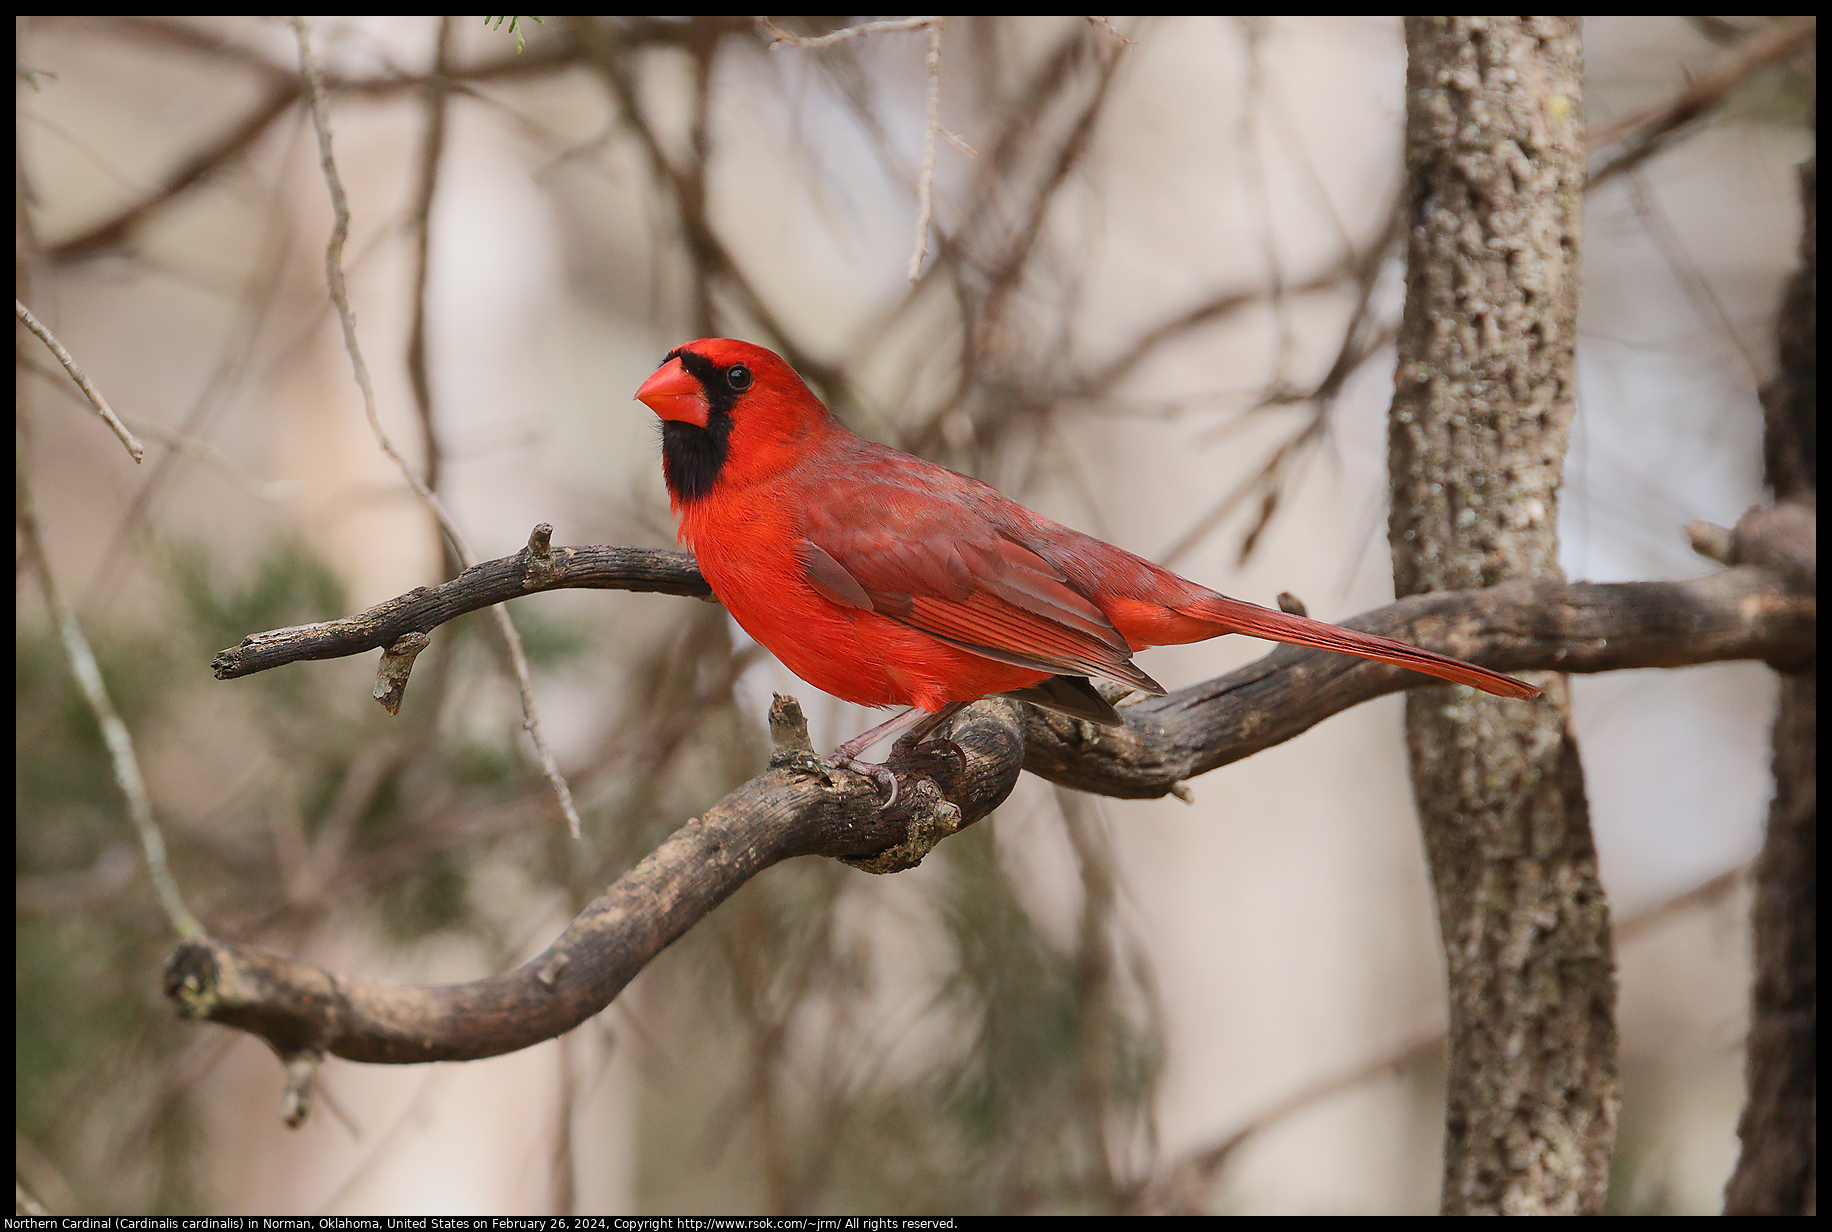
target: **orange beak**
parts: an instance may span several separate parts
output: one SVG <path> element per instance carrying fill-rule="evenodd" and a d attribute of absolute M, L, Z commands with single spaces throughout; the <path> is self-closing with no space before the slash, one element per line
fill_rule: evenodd
<path fill-rule="evenodd" d="M 687 372 L 678 358 L 662 366 L 640 387 L 635 396 L 664 420 L 684 422 L 704 429 L 708 424 L 709 404 L 700 381 Z"/>

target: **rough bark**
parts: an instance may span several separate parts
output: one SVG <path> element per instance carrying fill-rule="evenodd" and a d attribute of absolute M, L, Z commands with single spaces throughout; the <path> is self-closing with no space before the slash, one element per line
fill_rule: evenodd
<path fill-rule="evenodd" d="M 1755 659 L 1791 672 L 1812 664 L 1816 638 L 1816 604 L 1809 581 L 1811 521 L 1796 510 L 1763 510 L 1747 516 L 1735 531 L 1709 528 L 1725 545 L 1716 556 L 1734 567 L 1691 580 L 1596 584 L 1527 579 L 1477 591 L 1441 591 L 1415 596 L 1341 621 L 1345 627 L 1391 637 L 1498 670 L 1589 673 Z M 1154 798 L 1173 793 L 1181 782 L 1289 739 L 1335 713 L 1422 681 L 1404 669 L 1320 650 L 1283 645 L 1234 673 L 1123 707 L 1126 728 L 1102 729 L 1035 709 L 1025 717 L 1024 768 L 1062 785 L 1118 798 Z M 419 588 L 342 619 L 258 632 L 216 655 L 211 664 L 219 679 L 233 679 L 308 660 L 346 657 L 383 647 L 376 698 L 396 711 L 415 657 L 441 625 L 466 613 L 519 596 L 568 588 L 632 590 L 708 598 L 711 592 L 688 553 L 601 545 L 544 548 L 544 524 L 523 553 L 479 564 L 440 586 Z"/>
<path fill-rule="evenodd" d="M 1557 501 L 1571 415 L 1584 161 L 1580 28 L 1576 18 L 1409 18 L 1406 153 L 1410 189 L 1407 287 L 1389 437 L 1393 497 L 1389 534 L 1400 596 L 1519 580 L 1562 581 L 1557 558 Z M 1604 1199 L 1617 1113 L 1615 964 L 1564 676 L 1548 675 L 1537 703 L 1507 702 L 1446 686 L 1408 694 L 1406 729 L 1449 978 L 1450 1058 L 1442 1200 L 1443 1213 L 1595 1213 Z"/>
<path fill-rule="evenodd" d="M 1739 1124 L 1742 1152 L 1726 1190 L 1726 1215 L 1803 1215 L 1816 1213 L 1816 669 L 1783 672 L 1772 740 L 1775 789 L 1754 877 L 1754 980 L 1746 1065 L 1746 1102 Z M 1801 266 L 1785 291 L 1777 324 L 1779 363 L 1776 378 L 1764 389 L 1766 478 L 1781 509 L 1798 509 L 1810 529 L 1816 500 L 1816 165 L 1811 158 L 1801 168 L 1802 213 Z"/>
<path fill-rule="evenodd" d="M 888 808 L 867 779 L 817 762 L 783 701 L 771 709 L 779 749 L 771 768 L 686 825 L 582 912 L 543 955 L 513 972 L 437 989 L 387 986 L 210 937 L 183 943 L 168 964 L 166 991 L 182 1014 L 237 1027 L 269 1041 L 299 1081 L 289 1120 L 304 1117 L 310 1072 L 294 1065 L 325 1054 L 395 1063 L 489 1056 L 553 1037 L 609 1004 L 635 973 L 751 876 L 794 855 L 825 854 L 877 873 L 910 867 L 941 838 L 977 821 L 1004 796 L 1021 768 L 1089 792 L 1136 799 L 1181 791 L 1185 780 L 1296 736 L 1324 718 L 1419 679 L 1401 669 L 1306 648 L 1280 647 L 1262 659 L 1214 680 L 1123 707 L 1126 728 L 1111 731 L 1005 700 L 983 701 L 954 720 L 951 737 L 968 756 L 963 768 L 952 757 L 892 756 L 900 792 Z M 1813 527 L 1797 510 L 1758 510 L 1726 535 L 1725 559 L 1746 562 L 1694 581 L 1590 585 L 1526 580 L 1479 592 L 1441 592 L 1409 598 L 1344 622 L 1508 670 L 1604 671 L 1755 658 L 1784 667 L 1810 661 L 1816 626 L 1815 600 L 1803 589 Z M 552 548 L 544 565 L 533 546 L 522 556 L 482 565 L 443 585 L 400 596 L 345 620 L 275 631 L 253 638 L 227 674 L 245 674 L 308 658 L 335 657 L 411 637 L 496 596 L 540 588 L 622 586 L 701 595 L 704 579 L 676 554 L 600 548 Z"/>
<path fill-rule="evenodd" d="M 902 755 L 897 768 L 907 775 L 921 759 L 926 773 L 886 806 L 872 781 L 851 771 L 838 772 L 812 754 L 798 703 L 779 697 L 771 716 L 778 746 L 769 770 L 683 826 L 585 908 L 543 953 L 509 972 L 458 985 L 402 987 L 333 972 L 212 936 L 184 940 L 167 961 L 164 991 L 182 1015 L 235 1027 L 265 1039 L 285 1060 L 336 1055 L 358 1061 L 393 1064 L 474 1059 L 511 1052 L 557 1036 L 602 1010 L 653 958 L 759 872 L 784 859 L 815 854 L 838 858 L 875 873 L 912 868 L 942 838 L 983 818 L 1005 799 L 1016 780 L 1021 755 L 1017 703 L 997 699 L 979 704 L 944 729 L 962 756 Z"/>

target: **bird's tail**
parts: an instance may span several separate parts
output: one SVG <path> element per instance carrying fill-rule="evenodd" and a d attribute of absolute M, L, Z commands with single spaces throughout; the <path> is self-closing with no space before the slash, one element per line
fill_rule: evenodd
<path fill-rule="evenodd" d="M 1399 666 L 1431 676 L 1467 685 L 1500 697 L 1526 699 L 1538 696 L 1541 690 L 1521 680 L 1379 635 L 1367 634 L 1208 592 L 1199 598 L 1173 605 L 1173 610 L 1184 616 L 1223 626 L 1215 632 L 1232 631 L 1279 642 L 1323 649 Z"/>

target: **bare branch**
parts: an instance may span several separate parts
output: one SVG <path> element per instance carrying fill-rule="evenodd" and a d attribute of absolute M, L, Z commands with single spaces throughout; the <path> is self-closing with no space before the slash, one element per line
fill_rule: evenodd
<path fill-rule="evenodd" d="M 318 142 L 321 167 L 333 204 L 334 221 L 325 259 L 327 280 L 368 422 L 377 441 L 421 501 L 428 505 L 460 556 L 469 561 L 469 546 L 437 496 L 421 483 L 380 422 L 372 381 L 357 336 L 354 316 L 349 305 L 341 255 L 350 227 L 350 213 L 333 154 L 322 76 L 301 17 L 292 17 L 307 89 L 307 98 Z"/>
<path fill-rule="evenodd" d="M 304 81 L 240 48 L 213 40 L 179 23 L 150 18 L 111 19 L 102 29 L 115 26 L 136 39 L 159 37 L 181 45 L 233 58 L 269 80 L 268 91 L 240 120 L 214 140 L 196 149 L 167 174 L 153 191 L 95 225 L 50 247 L 46 253 L 54 262 L 71 262 L 120 248 L 144 224 L 249 150 L 303 95 Z M 579 59 L 577 47 L 558 44 L 482 62 L 452 74 L 458 81 L 481 82 L 529 78 L 561 71 Z M 429 78 L 416 75 L 347 79 L 332 75 L 322 79 L 326 91 L 376 98 L 425 87 Z M 658 26 L 630 30 L 630 42 L 654 41 L 665 32 Z"/>
<path fill-rule="evenodd" d="M 407 350 L 407 367 L 425 453 L 425 484 L 435 492 L 440 486 L 441 446 L 434 425 L 430 376 L 427 359 L 427 290 L 431 253 L 431 214 L 445 148 L 450 90 L 446 80 L 455 25 L 450 14 L 439 17 L 433 71 L 425 91 L 426 124 L 411 222 L 415 240 L 411 322 Z M 518 26 L 514 31 L 520 46 L 521 34 Z"/>
<path fill-rule="evenodd" d="M 916 30 L 927 27 L 933 30 L 945 17 L 924 16 L 864 23 L 841 28 L 826 35 L 811 37 L 798 36 L 777 26 L 766 17 L 757 17 L 757 26 L 772 37 L 768 45 L 772 49 L 779 44 L 786 44 L 808 50 L 821 49 L 855 37 L 876 33 Z"/>
<path fill-rule="evenodd" d="M 25 450 L 21 440 L 16 451 L 16 518 L 25 553 L 36 570 L 51 619 L 56 626 L 83 698 L 94 716 L 110 756 L 112 768 L 140 842 L 157 901 L 175 931 L 184 938 L 202 936 L 203 929 L 187 907 L 167 863 L 165 840 L 156 820 L 131 735 L 112 702 L 89 643 L 74 615 L 62 602 L 39 530 L 24 464 Z"/>
<path fill-rule="evenodd" d="M 380 447 L 394 461 L 408 486 L 433 513 L 460 561 L 467 564 L 474 558 L 462 533 L 438 496 L 420 480 L 389 438 L 379 418 L 372 382 L 357 339 L 354 316 L 349 306 L 342 265 L 342 250 L 348 233 L 350 215 L 333 156 L 322 78 L 303 20 L 296 16 L 289 18 L 296 35 L 309 106 L 319 146 L 321 165 L 334 208 L 334 224 L 326 255 L 327 278 L 368 421 Z M 581 839 L 581 824 L 569 788 L 540 729 L 530 673 L 521 640 L 505 608 L 497 607 L 492 614 L 506 647 L 520 692 L 526 730 L 574 840 Z M 397 707 L 403 678 L 379 700 L 392 696 Z"/>
<path fill-rule="evenodd" d="M 1313 387 L 1305 391 L 1274 388 L 1242 416 L 1276 406 L 1311 403 L 1311 412 L 1286 441 L 1275 447 L 1258 469 L 1230 489 L 1160 556 L 1160 563 L 1171 565 L 1205 540 L 1242 500 L 1256 491 L 1261 495 L 1260 510 L 1242 539 L 1237 558 L 1244 563 L 1269 525 L 1280 503 L 1284 479 L 1324 437 L 1333 405 L 1350 376 L 1371 356 L 1393 340 L 1397 329 L 1391 324 L 1377 325 L 1373 313 L 1373 296 L 1382 266 L 1403 237 L 1403 212 L 1396 200 L 1378 237 L 1360 255 L 1350 251 L 1337 270 L 1312 281 L 1352 280 L 1357 290 L 1356 303 L 1342 331 L 1335 360 Z M 1225 428 L 1241 421 L 1238 416 Z"/>
<path fill-rule="evenodd" d="M 1126 708 L 1127 728 L 1113 733 L 998 700 L 977 704 L 956 720 L 950 737 L 968 753 L 964 770 L 951 757 L 892 759 L 902 787 L 895 809 L 881 809 L 870 781 L 819 761 L 789 714 L 775 724 L 779 746 L 772 768 L 687 825 L 589 906 L 544 954 L 510 973 L 458 987 L 391 989 L 207 938 L 181 946 L 168 966 L 167 991 L 184 1012 L 258 1033 L 286 1056 L 316 1049 L 358 1060 L 401 1063 L 494 1055 L 550 1038 L 602 1009 L 643 965 L 750 877 L 782 859 L 807 853 L 868 860 L 906 851 L 917 859 L 934 837 L 974 823 L 1005 797 L 1020 766 L 1067 786 L 1123 797 L 1169 795 L 1183 780 L 1297 735 L 1329 715 L 1408 684 L 1409 672 L 1318 651 L 1282 646 L 1254 664 L 1213 681 Z M 1695 581 L 1596 585 L 1524 580 L 1485 591 L 1417 595 L 1348 622 L 1351 627 L 1407 638 L 1505 670 L 1601 671 L 1739 658 L 1794 659 L 1813 654 L 1816 602 L 1769 568 L 1746 564 Z M 647 588 L 685 590 L 679 553 L 643 553 Z M 441 589 L 446 610 L 478 602 L 451 594 L 501 565 L 498 590 L 527 555 L 473 569 Z M 560 549 L 538 590 L 564 585 L 586 549 Z M 419 606 L 419 620 L 429 619 L 436 592 L 421 591 L 393 603 Z M 1753 514 L 1746 542 L 1764 543 Z"/>
<path fill-rule="evenodd" d="M 121 441 L 135 462 L 143 461 L 145 447 L 116 415 L 106 400 L 59 341 L 30 311 L 22 302 L 16 299 L 16 317 L 50 349 L 85 395 L 96 412 Z"/>
<path fill-rule="evenodd" d="M 593 21 L 576 18 L 574 28 L 588 56 L 604 80 L 611 97 L 636 136 L 657 179 L 671 192 L 684 236 L 705 277 L 722 279 L 738 297 L 741 307 L 755 319 L 793 368 L 842 404 L 853 401 L 850 382 L 842 369 L 820 360 L 801 346 L 743 271 L 709 219 L 697 180 L 675 166 L 642 108 L 634 84 L 618 59 L 618 48 Z M 726 26 L 714 25 L 706 36 L 716 38 L 726 32 Z"/>
<path fill-rule="evenodd" d="M 826 766 L 804 753 L 787 749 L 772 760 L 776 765 L 683 827 L 584 909 L 545 952 L 513 971 L 468 984 L 431 987 L 395 987 L 330 972 L 210 937 L 181 944 L 167 963 L 165 991 L 183 1014 L 241 1028 L 264 1038 L 284 1057 L 324 1052 L 360 1061 L 391 1063 L 472 1059 L 509 1052 L 552 1038 L 601 1011 L 652 958 L 763 868 L 795 855 L 870 856 L 898 848 L 911 832 L 950 814 L 955 828 L 979 820 L 1005 799 L 1015 781 L 1020 754 L 1014 702 L 980 703 L 955 721 L 949 736 L 967 755 L 962 767 L 952 757 L 927 760 L 944 786 L 925 778 L 912 781 L 894 808 L 884 809 L 870 779 Z"/>
<path fill-rule="evenodd" d="M 212 142 L 196 150 L 167 176 L 156 190 L 93 227 L 50 247 L 47 254 L 55 262 L 69 262 L 101 254 L 121 246 L 137 229 L 171 203 L 207 180 L 210 176 L 249 149 L 295 102 L 300 94 L 296 84 L 278 84 L 235 125 Z"/>
<path fill-rule="evenodd" d="M 1816 599 L 1771 569 L 1745 565 L 1691 581 L 1602 584 L 1520 581 L 1478 591 L 1439 592 L 1411 597 L 1339 623 L 1351 628 L 1393 636 L 1502 671 L 1546 670 L 1589 673 L 1745 659 L 1797 664 L 1814 658 Z M 1174 785 L 1292 738 L 1343 709 L 1424 682 L 1400 668 L 1282 645 L 1260 660 L 1214 680 L 1121 708 L 1128 725 L 1120 730 L 1091 729 L 1041 711 L 1026 716 L 1026 769 L 1055 782 L 1097 794 L 1146 799 L 1172 793 Z"/>
<path fill-rule="evenodd" d="M 1719 106 L 1730 92 L 1755 71 L 1793 55 L 1816 36 L 1816 16 L 1779 18 L 1720 55 L 1712 64 L 1691 80 L 1690 85 L 1665 102 L 1630 116 L 1589 137 L 1593 149 L 1622 140 L 1623 148 L 1589 173 L 1588 186 L 1592 188 L 1632 168 L 1661 150 L 1675 134 Z"/>
<path fill-rule="evenodd" d="M 1524 580 L 1480 591 L 1453 591 L 1414 596 L 1343 622 L 1346 627 L 1393 636 L 1501 671 L 1544 670 L 1585 673 L 1748 659 L 1795 665 L 1811 661 L 1815 651 L 1812 530 L 1791 508 L 1753 511 L 1738 524 L 1732 569 L 1690 581 L 1599 584 Z M 1177 783 L 1291 738 L 1342 709 L 1424 680 L 1402 669 L 1316 650 L 1281 646 L 1257 662 L 1221 678 L 1125 708 L 1127 728 L 1108 732 L 1039 712 L 1026 720 L 1027 768 L 1046 778 L 1100 794 L 1150 798 L 1171 793 Z M 478 565 L 439 587 L 417 589 L 347 619 L 259 633 L 216 656 L 211 666 L 220 680 L 239 677 L 301 660 L 343 657 L 388 645 L 407 632 L 426 632 L 466 612 L 524 594 L 565 588 L 628 589 L 707 597 L 711 592 L 686 553 L 607 547 L 552 548 L 544 564 L 528 552 Z"/>
<path fill-rule="evenodd" d="M 932 200 L 937 134 L 941 130 L 940 111 L 942 24 L 945 18 L 936 17 L 929 26 L 927 58 L 928 84 L 927 120 L 925 132 L 923 160 L 918 180 L 918 206 L 915 241 L 907 273 L 912 286 L 918 281 L 923 258 L 927 250 L 928 234 L 932 219 Z"/>
<path fill-rule="evenodd" d="M 1246 560 L 1277 509 L 1284 476 L 1322 437 L 1331 401 L 1349 376 L 1394 338 L 1394 326 L 1367 319 L 1373 279 L 1388 249 L 1398 241 L 1403 213 L 1395 206 L 1381 241 L 1353 265 L 1361 297 L 1344 331 L 1340 351 L 1326 376 L 1310 392 L 1280 391 L 1267 398 L 1260 406 L 1315 402 L 1312 415 L 1253 473 L 1216 501 L 1159 559 L 1169 565 L 1203 542 L 1244 500 L 1258 492 L 1262 498 L 1258 515 L 1243 537 L 1238 559 Z M 1628 140 L 1629 146 L 1587 179 L 1586 191 L 1634 167 L 1663 148 L 1676 133 L 1722 104 L 1729 93 L 1756 71 L 1794 54 L 1816 31 L 1815 18 L 1779 19 L 1723 54 L 1711 68 L 1675 97 L 1590 135 L 1592 149 Z M 1271 288 L 1223 294 L 1141 336 L 1122 356 L 1088 379 L 1089 388 L 1101 389 L 1167 338 L 1277 294 L 1276 277 Z M 1750 352 L 1693 262 L 1675 261 L 1675 274 L 1731 339 L 1754 372 Z M 1662 220 L 1642 210 L 1650 231 L 1666 253 L 1679 245 Z M 1322 290 L 1344 280 L 1339 271 L 1328 271 L 1292 291 Z"/>
<path fill-rule="evenodd" d="M 854 37 L 874 33 L 927 29 L 927 118 L 924 140 L 924 152 L 917 182 L 918 209 L 914 244 L 907 275 L 911 285 L 918 284 L 933 219 L 932 196 L 938 138 L 944 138 L 970 157 L 978 152 L 941 125 L 940 114 L 942 31 L 946 16 L 931 16 L 864 23 L 839 29 L 821 37 L 801 37 L 784 30 L 764 17 L 757 18 L 758 27 L 770 36 L 769 49 L 785 44 L 807 50 L 823 49 Z"/>
<path fill-rule="evenodd" d="M 217 679 L 234 679 L 297 661 L 340 658 L 387 646 L 408 632 L 427 632 L 461 615 L 520 596 L 555 589 L 607 589 L 657 592 L 709 599 L 711 591 L 688 553 L 635 548 L 585 546 L 552 548 L 541 558 L 526 551 L 473 566 L 456 578 L 434 587 L 421 587 L 348 618 L 257 633 L 211 660 Z"/>
<path fill-rule="evenodd" d="M 1075 392 L 1081 396 L 1095 396 L 1109 389 L 1134 370 L 1157 349 L 1173 339 L 1262 303 L 1268 297 L 1265 287 L 1256 287 L 1222 291 L 1144 331 L 1118 354 L 1077 382 Z M 1285 290 L 1292 294 L 1331 291 L 1354 277 L 1354 270 L 1339 264 Z"/>

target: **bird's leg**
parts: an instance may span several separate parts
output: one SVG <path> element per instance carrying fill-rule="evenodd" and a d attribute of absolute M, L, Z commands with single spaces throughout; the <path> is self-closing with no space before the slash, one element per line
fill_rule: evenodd
<path fill-rule="evenodd" d="M 870 777 L 874 782 L 888 786 L 887 807 L 895 802 L 899 790 L 895 776 L 886 765 L 862 761 L 858 755 L 887 737 L 902 732 L 893 746 L 893 753 L 908 753 L 916 750 L 926 735 L 961 709 L 965 703 L 957 703 L 933 714 L 913 707 L 835 748 L 830 761 Z M 944 745 L 965 763 L 965 753 L 951 741 L 941 741 Z"/>
<path fill-rule="evenodd" d="M 919 708 L 912 707 L 860 735 L 835 747 L 831 759 L 842 764 L 853 761 L 863 752 L 880 741 L 909 727 L 920 724 L 922 720 L 933 717 Z"/>
<path fill-rule="evenodd" d="M 894 804 L 898 794 L 898 785 L 894 773 L 885 765 L 863 761 L 858 755 L 886 737 L 918 724 L 929 715 L 918 708 L 912 707 L 835 748 L 830 758 L 833 763 L 856 771 L 887 787 L 889 792 L 884 807 Z"/>

